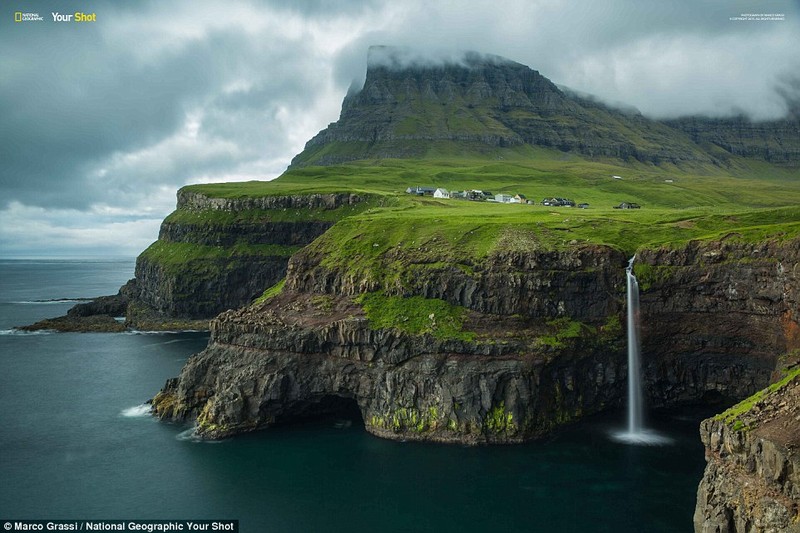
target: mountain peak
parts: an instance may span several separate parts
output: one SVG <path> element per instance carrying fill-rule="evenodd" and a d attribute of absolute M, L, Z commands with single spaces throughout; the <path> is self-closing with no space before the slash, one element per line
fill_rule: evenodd
<path fill-rule="evenodd" d="M 718 162 L 736 153 L 714 139 L 709 140 L 723 150 L 701 148 L 701 137 L 693 134 L 691 129 L 648 119 L 632 109 L 618 110 L 574 91 L 562 90 L 540 73 L 524 65 L 499 56 L 461 51 L 433 51 L 387 46 L 371 46 L 367 55 L 367 74 L 360 90 L 350 90 L 344 100 L 339 120 L 318 133 L 293 160 L 290 168 L 317 165 L 333 165 L 355 160 L 443 157 L 495 158 L 516 155 L 530 156 L 536 146 L 577 153 L 590 158 L 610 158 L 651 163 Z"/>

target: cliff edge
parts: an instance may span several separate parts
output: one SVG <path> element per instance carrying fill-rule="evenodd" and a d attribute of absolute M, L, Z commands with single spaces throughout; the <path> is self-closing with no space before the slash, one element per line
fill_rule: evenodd
<path fill-rule="evenodd" d="M 704 421 L 701 425 L 701 437 L 705 446 L 707 466 L 698 490 L 697 505 L 694 517 L 695 531 L 699 533 L 748 532 L 799 532 L 800 526 L 800 368 L 795 367 L 781 380 L 716 417 Z"/>

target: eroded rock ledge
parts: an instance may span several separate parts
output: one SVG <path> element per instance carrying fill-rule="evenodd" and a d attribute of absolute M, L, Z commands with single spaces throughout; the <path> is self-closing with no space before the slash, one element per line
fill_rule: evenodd
<path fill-rule="evenodd" d="M 776 384 L 718 416 L 704 421 L 701 425 L 701 437 L 705 446 L 707 465 L 704 476 L 698 488 L 697 505 L 694 517 L 695 531 L 699 533 L 768 532 L 800 532 L 800 453 L 800 369 L 795 369 Z"/>
<path fill-rule="evenodd" d="M 180 377 L 170 381 L 154 400 L 154 409 L 161 418 L 197 422 L 200 435 L 216 438 L 356 405 L 369 432 L 389 438 L 469 443 L 522 441 L 543 435 L 557 426 L 623 403 L 626 372 L 624 334 L 619 322 L 624 310 L 624 256 L 618 251 L 598 245 L 559 251 L 497 252 L 465 269 L 450 268 L 446 262 L 427 263 L 424 272 L 404 285 L 388 285 L 324 260 L 308 248 L 291 259 L 283 293 L 263 303 L 221 315 L 213 321 L 210 347 L 189 360 Z M 642 253 L 642 266 L 646 393 L 651 407 L 706 400 L 708 396 L 743 398 L 766 386 L 779 354 L 797 347 L 797 242 L 774 242 L 758 244 L 706 242 Z M 393 327 L 372 325 L 358 299 L 365 293 L 442 302 L 467 312 L 463 327 L 472 336 L 445 338 L 433 331 L 414 335 Z"/>
<path fill-rule="evenodd" d="M 212 322 L 212 339 L 208 348 L 190 359 L 178 379 L 170 380 L 153 401 L 154 412 L 162 418 L 182 421 L 196 419 L 200 435 L 215 438 L 336 410 L 348 403 L 358 405 L 368 432 L 393 439 L 467 443 L 496 442 L 518 442 L 542 435 L 557 426 L 616 403 L 625 384 L 616 332 L 576 335 L 557 347 L 535 342 L 544 331 L 533 322 L 470 312 L 464 327 L 476 333 L 476 340 L 440 339 L 433 334 L 413 335 L 396 330 L 371 329 L 362 309 L 350 297 L 286 292 L 264 305 L 224 313 Z"/>

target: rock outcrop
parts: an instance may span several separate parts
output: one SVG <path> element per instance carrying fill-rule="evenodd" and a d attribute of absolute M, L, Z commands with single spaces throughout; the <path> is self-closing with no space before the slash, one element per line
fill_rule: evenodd
<path fill-rule="evenodd" d="M 624 389 L 624 368 L 617 336 L 584 332 L 566 340 L 562 346 L 547 346 L 534 340 L 543 333 L 532 321 L 513 320 L 471 312 L 465 326 L 475 331 L 478 340 L 438 339 L 435 334 L 413 335 L 394 329 L 372 329 L 361 307 L 349 297 L 285 292 L 265 304 L 222 314 L 212 322 L 212 338 L 208 348 L 190 359 L 178 379 L 170 380 L 153 401 L 154 411 L 162 418 L 182 421 L 196 419 L 199 435 L 216 438 L 343 409 L 346 405 L 357 406 L 368 432 L 387 438 L 476 444 L 518 442 L 540 436 L 560 425 L 618 403 Z"/>
<path fill-rule="evenodd" d="M 559 425 L 622 402 L 626 375 L 624 342 L 620 319 L 624 306 L 624 256 L 617 250 L 600 246 L 578 246 L 560 251 L 498 252 L 462 271 L 431 259 L 426 274 L 390 284 L 321 260 L 312 245 L 291 258 L 283 293 L 263 303 L 223 314 L 213 321 L 210 347 L 189 360 L 180 377 L 170 381 L 154 400 L 154 410 L 162 418 L 197 421 L 200 434 L 215 438 L 342 408 L 345 404 L 358 407 L 368 431 L 383 437 L 469 443 L 516 442 L 541 436 Z M 691 243 L 684 248 L 644 251 L 639 261 L 646 290 L 642 298 L 646 386 L 651 405 L 662 406 L 719 397 L 745 397 L 766 385 L 778 355 L 797 343 L 797 268 L 793 267 L 798 247 L 795 243 Z M 394 328 L 376 327 L 359 299 L 366 293 L 446 302 L 467 312 L 463 328 L 470 338 L 437 338 L 435 329 L 421 335 L 403 331 L 403 316 Z M 699 257 L 720 259 L 702 268 L 693 267 Z M 730 338 L 713 335 L 714 330 L 730 332 Z M 389 254 L 384 260 L 395 263 L 399 257 Z"/>
<path fill-rule="evenodd" d="M 777 165 L 795 167 L 800 166 L 800 112 L 796 109 L 786 119 L 771 121 L 753 121 L 745 117 L 722 118 L 714 119 L 702 117 L 688 117 L 664 122 L 664 123 L 689 135 L 692 140 L 700 145 L 712 145 L 720 148 L 729 154 L 754 159 L 760 159 Z"/>
<path fill-rule="evenodd" d="M 705 448 L 707 466 L 698 490 L 694 521 L 696 533 L 773 532 L 800 532 L 800 402 L 800 370 L 795 369 L 777 383 L 720 415 L 702 422 L 700 432 Z"/>
<path fill-rule="evenodd" d="M 162 223 L 158 240 L 137 258 L 135 274 L 137 293 L 128 311 L 128 322 L 137 327 L 157 327 L 160 321 L 173 328 L 176 322 L 208 320 L 223 311 L 240 307 L 251 302 L 265 290 L 285 277 L 289 257 L 331 227 L 338 215 L 345 216 L 357 211 L 366 198 L 355 194 L 343 193 L 273 196 L 217 197 L 195 191 L 190 187 L 179 190 L 177 210 Z"/>
<path fill-rule="evenodd" d="M 20 330 L 27 331 L 52 330 L 62 332 L 123 332 L 126 328 L 125 323 L 117 319 L 125 316 L 130 302 L 136 295 L 136 280 L 129 280 L 119 291 L 117 295 L 104 296 L 85 302 L 79 303 L 69 309 L 67 315 L 39 321 L 33 324 L 19 327 Z"/>
<path fill-rule="evenodd" d="M 750 243 L 731 238 L 720 241 L 694 241 L 680 247 L 667 247 L 639 252 L 636 271 L 643 289 L 641 299 L 643 353 L 647 354 L 646 364 L 648 395 L 656 406 L 716 396 L 725 396 L 732 399 L 742 398 L 767 385 L 779 355 L 800 347 L 800 239 L 778 240 Z"/>

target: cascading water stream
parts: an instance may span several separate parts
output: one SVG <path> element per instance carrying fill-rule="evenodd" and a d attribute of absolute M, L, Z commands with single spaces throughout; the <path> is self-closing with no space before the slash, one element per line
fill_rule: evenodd
<path fill-rule="evenodd" d="M 639 288 L 638 281 L 633 272 L 633 264 L 636 257 L 635 255 L 630 259 L 626 269 L 627 285 L 627 327 L 628 361 L 628 394 L 627 427 L 625 431 L 613 433 L 613 438 L 619 441 L 632 444 L 644 444 L 653 445 L 670 443 L 671 439 L 644 428 L 642 378 L 639 330 L 640 321 L 639 302 Z"/>
<path fill-rule="evenodd" d="M 633 272 L 634 255 L 630 260 L 626 269 L 627 281 L 627 333 L 628 355 L 628 425 L 627 430 L 632 436 L 642 432 L 643 416 L 639 333 L 639 290 L 638 281 Z"/>

